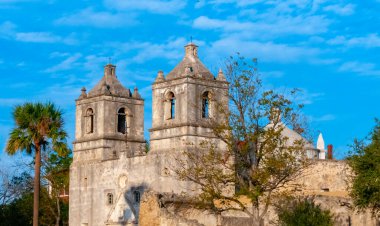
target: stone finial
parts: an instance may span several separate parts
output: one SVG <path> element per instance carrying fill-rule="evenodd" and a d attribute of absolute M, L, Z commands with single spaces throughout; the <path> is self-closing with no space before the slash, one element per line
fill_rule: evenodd
<path fill-rule="evenodd" d="M 111 64 L 107 64 L 104 68 L 104 75 L 107 76 L 116 76 L 115 74 L 116 66 Z"/>
<path fill-rule="evenodd" d="M 226 81 L 226 79 L 222 70 L 223 69 L 219 69 L 219 70 L 216 80 L 222 81 Z"/>
<path fill-rule="evenodd" d="M 86 88 L 84 87 L 82 87 L 81 92 L 81 94 L 79 98 L 82 99 L 82 98 L 86 98 L 87 97 Z"/>
<path fill-rule="evenodd" d="M 161 71 L 158 71 L 157 76 L 155 80 L 155 82 L 160 82 L 165 81 L 164 75 L 163 71 L 159 70 Z"/>
<path fill-rule="evenodd" d="M 197 54 L 198 48 L 198 46 L 193 43 L 190 43 L 186 45 L 185 48 L 185 56 L 188 57 L 193 57 L 198 58 L 198 52 Z"/>
<path fill-rule="evenodd" d="M 136 86 L 134 89 L 134 93 L 132 95 L 133 99 L 134 98 L 140 99 L 141 97 L 139 93 L 138 94 L 138 89 Z"/>

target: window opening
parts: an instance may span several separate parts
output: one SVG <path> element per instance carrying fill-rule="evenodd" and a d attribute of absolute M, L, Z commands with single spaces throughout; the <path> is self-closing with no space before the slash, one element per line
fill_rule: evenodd
<path fill-rule="evenodd" d="M 134 191 L 133 195 L 134 193 L 134 202 L 136 203 L 140 203 L 140 198 L 141 198 L 140 196 L 140 192 L 138 191 Z"/>
<path fill-rule="evenodd" d="M 107 196 L 107 204 L 109 204 L 109 205 L 113 204 L 113 194 L 112 193 L 108 193 Z"/>
<path fill-rule="evenodd" d="M 209 107 L 210 109 L 209 104 L 210 104 L 209 99 L 209 92 L 205 92 L 202 97 L 202 118 L 209 118 Z"/>
<path fill-rule="evenodd" d="M 117 131 L 124 134 L 126 133 L 126 127 L 127 129 L 126 120 L 125 108 L 121 108 L 120 110 L 119 108 L 118 115 L 118 122 Z"/>
<path fill-rule="evenodd" d="M 171 91 L 169 94 L 170 110 L 170 119 L 174 119 L 175 117 L 175 108 L 176 100 L 174 95 Z"/>
<path fill-rule="evenodd" d="M 93 133 L 94 129 L 94 116 L 93 109 L 89 108 L 88 110 L 87 108 L 86 115 L 86 133 Z"/>

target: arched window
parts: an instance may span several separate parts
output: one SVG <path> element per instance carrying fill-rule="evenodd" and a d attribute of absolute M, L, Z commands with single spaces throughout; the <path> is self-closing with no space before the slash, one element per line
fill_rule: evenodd
<path fill-rule="evenodd" d="M 170 110 L 171 118 L 174 119 L 175 117 L 175 98 L 173 94 L 173 98 L 172 96 L 170 100 L 171 112 Z"/>
<path fill-rule="evenodd" d="M 125 108 L 120 108 L 118 112 L 118 115 L 117 120 L 118 118 L 117 125 L 117 131 L 124 134 L 126 133 L 127 124 L 126 123 L 126 115 Z"/>
<path fill-rule="evenodd" d="M 209 114 L 210 104 L 209 92 L 207 91 L 203 93 L 202 98 L 202 118 L 209 118 Z"/>
<path fill-rule="evenodd" d="M 108 193 L 107 196 L 107 203 L 108 205 L 112 205 L 113 203 L 113 194 L 112 193 Z"/>
<path fill-rule="evenodd" d="M 140 197 L 141 199 L 140 195 L 140 192 L 138 191 L 134 191 L 133 194 L 133 199 L 135 203 L 140 203 Z"/>
<path fill-rule="evenodd" d="M 86 133 L 89 134 L 94 132 L 94 114 L 93 109 L 89 108 L 88 110 L 87 108 L 86 115 L 85 119 L 86 121 Z"/>
<path fill-rule="evenodd" d="M 165 113 L 165 119 L 174 119 L 176 111 L 175 110 L 176 106 L 176 101 L 175 96 L 173 92 L 169 92 L 166 96 L 165 107 L 164 111 Z"/>

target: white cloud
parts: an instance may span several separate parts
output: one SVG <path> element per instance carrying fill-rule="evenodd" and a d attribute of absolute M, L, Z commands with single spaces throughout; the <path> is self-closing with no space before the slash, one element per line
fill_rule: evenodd
<path fill-rule="evenodd" d="M 356 73 L 360 75 L 376 76 L 380 76 L 380 69 L 376 69 L 376 65 L 372 63 L 366 63 L 355 61 L 350 61 L 352 62 L 347 62 L 342 64 L 339 68 L 338 70 L 342 72 L 351 72 Z"/>
<path fill-rule="evenodd" d="M 130 58 L 129 62 L 143 63 L 149 60 L 158 58 L 178 61 L 178 60 L 183 54 L 183 47 L 187 42 L 185 38 L 179 37 L 171 37 L 165 41 L 161 43 L 143 42 L 137 42 L 135 41 L 122 43 L 120 42 L 108 43 L 109 48 L 117 48 L 121 53 L 130 52 L 130 53 L 137 52 Z M 200 41 L 195 40 L 193 41 L 200 45 L 204 43 Z"/>
<path fill-rule="evenodd" d="M 332 114 L 324 114 L 326 115 L 318 116 L 313 116 L 309 117 L 310 121 L 312 122 L 316 122 L 331 121 L 336 119 L 336 116 Z"/>
<path fill-rule="evenodd" d="M 364 47 L 369 48 L 380 47 L 380 38 L 377 33 L 372 33 L 374 34 L 368 34 L 367 36 L 359 37 L 346 38 L 345 36 L 338 36 L 334 38 L 329 40 L 327 43 L 331 45 L 343 45 L 349 47 Z"/>
<path fill-rule="evenodd" d="M 15 3 L 30 2 L 35 2 L 40 0 L 0 0 L 0 4 L 11 4 Z"/>
<path fill-rule="evenodd" d="M 183 46 L 186 44 L 186 40 L 183 38 L 178 38 L 169 40 L 165 43 L 161 44 L 145 42 L 140 44 L 139 49 L 140 49 L 137 55 L 132 58 L 136 62 L 141 63 L 151 59 L 160 58 L 172 59 L 176 59 L 180 58 Z"/>
<path fill-rule="evenodd" d="M 119 13 L 101 12 L 97 12 L 90 8 L 86 8 L 80 12 L 62 17 L 56 20 L 55 23 L 60 25 L 81 26 L 91 26 L 103 28 L 112 28 L 126 26 L 130 26 L 134 25 L 138 23 L 136 19 L 134 14 Z"/>
<path fill-rule="evenodd" d="M 17 105 L 15 104 L 20 104 L 26 101 L 26 99 L 18 98 L 0 98 L 0 106 L 8 106 L 6 107 Z"/>
<path fill-rule="evenodd" d="M 66 37 L 62 37 L 54 34 L 50 32 L 21 32 L 17 31 L 17 26 L 13 23 L 9 21 L 6 21 L 1 24 L 0 25 L 0 38 L 11 40 L 14 40 L 22 42 L 41 43 L 62 43 L 70 45 L 78 43 L 74 36 L 76 35 L 73 33 Z"/>
<path fill-rule="evenodd" d="M 49 68 L 48 68 L 43 72 L 49 73 L 53 73 L 61 71 L 69 70 L 77 66 L 77 61 L 81 56 L 81 54 L 77 53 L 73 55 L 68 57 L 64 60 L 58 64 Z"/>
<path fill-rule="evenodd" d="M 293 46 L 285 44 L 281 44 L 272 42 L 265 42 L 249 41 L 239 40 L 234 37 L 230 38 L 223 38 L 211 44 L 208 54 L 209 54 L 216 59 L 220 59 L 220 56 L 227 56 L 232 54 L 238 52 L 247 57 L 257 57 L 260 61 L 267 62 L 287 63 L 292 62 L 298 62 L 302 60 L 305 60 L 316 57 L 320 51 L 317 49 L 306 47 L 301 47 Z"/>
<path fill-rule="evenodd" d="M 47 43 L 55 43 L 60 41 L 61 39 L 61 37 L 55 35 L 49 32 L 19 32 L 21 33 L 16 33 L 15 38 L 17 41 L 28 42 L 35 42 L 40 43 L 38 42 Z"/>
<path fill-rule="evenodd" d="M 283 77 L 284 73 L 285 72 L 279 71 L 261 71 L 260 73 L 263 77 L 264 78 L 270 77 L 273 78 L 279 78 Z"/>
<path fill-rule="evenodd" d="M 325 11 L 329 11 L 339 15 L 344 16 L 352 15 L 355 11 L 355 5 L 351 4 L 344 5 L 344 6 L 337 4 L 333 5 L 329 5 L 324 7 L 323 10 Z"/>
<path fill-rule="evenodd" d="M 15 24 L 9 21 L 6 21 L 1 24 L 0 25 L 0 38 L 10 39 L 14 35 L 16 27 L 18 27 Z"/>
<path fill-rule="evenodd" d="M 259 22 L 253 22 L 249 21 L 243 22 L 241 20 L 231 19 L 222 20 L 220 19 L 213 19 L 206 16 L 200 16 L 194 20 L 193 25 L 194 28 L 209 30 L 218 29 L 228 33 L 234 32 L 238 32 L 251 33 L 251 36 L 256 36 L 285 35 L 291 34 L 304 35 L 310 35 L 322 33 L 326 32 L 327 28 L 330 23 L 328 19 L 327 19 L 322 16 L 294 16 L 296 17 L 288 16 L 283 16 L 279 17 L 273 16 L 266 19 Z"/>
<path fill-rule="evenodd" d="M 181 10 L 186 6 L 187 2 L 186 0 L 130 0 L 126 1 L 114 0 L 105 0 L 104 2 L 107 7 L 118 10 L 130 10 L 128 11 L 137 10 L 141 10 L 148 11 L 152 13 L 163 14 L 172 14 L 176 13 Z"/>

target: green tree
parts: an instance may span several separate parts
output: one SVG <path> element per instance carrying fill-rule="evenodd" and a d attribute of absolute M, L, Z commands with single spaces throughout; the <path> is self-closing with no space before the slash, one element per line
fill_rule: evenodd
<path fill-rule="evenodd" d="M 62 112 L 51 103 L 41 104 L 43 103 L 24 103 L 26 104 L 16 106 L 13 113 L 13 116 L 16 126 L 11 132 L 8 139 L 6 147 L 6 152 L 11 155 L 13 155 L 19 151 L 24 151 L 29 154 L 34 153 L 35 170 L 34 181 L 33 216 L 33 226 L 38 226 L 39 206 L 40 180 L 41 156 L 41 151 L 43 151 L 50 145 L 58 154 L 67 153 L 68 149 L 66 143 L 66 139 L 67 135 L 63 128 L 63 123 Z"/>
<path fill-rule="evenodd" d="M 229 100 L 229 107 L 225 107 L 228 103 L 222 102 L 213 103 L 216 107 L 217 117 L 211 117 L 208 121 L 208 125 L 215 137 L 226 144 L 228 150 L 218 150 L 218 144 L 210 139 L 202 143 L 202 150 L 190 151 L 183 153 L 183 157 L 179 157 L 176 172 L 180 179 L 191 181 L 198 185 L 201 191 L 198 196 L 197 204 L 201 208 L 207 208 L 219 213 L 230 210 L 237 210 L 245 213 L 257 222 L 263 225 L 263 220 L 274 198 L 282 194 L 284 187 L 302 173 L 309 163 L 305 155 L 305 147 L 306 140 L 300 135 L 296 135 L 293 140 L 285 135 L 289 131 L 289 127 L 300 133 L 305 133 L 299 110 L 303 106 L 297 104 L 292 100 L 296 99 L 297 90 L 292 90 L 286 93 L 279 93 L 273 90 L 265 89 L 256 67 L 256 60 L 250 61 L 239 55 L 227 60 L 225 72 L 226 78 L 229 83 L 229 89 L 228 94 L 217 93 L 221 95 L 228 95 L 224 100 Z"/>
<path fill-rule="evenodd" d="M 282 226 L 333 226 L 333 217 L 329 210 L 322 210 L 320 206 L 315 204 L 313 199 L 307 198 L 287 198 L 279 205 L 277 205 L 277 212 L 279 220 L 279 225 Z"/>
<path fill-rule="evenodd" d="M 54 218 L 56 226 L 63 225 L 68 225 L 68 202 L 67 197 L 60 196 L 69 189 L 69 171 L 70 165 L 72 161 L 71 152 L 61 156 L 50 150 L 44 157 L 42 162 L 42 166 L 44 173 L 44 179 L 46 179 L 47 185 L 50 189 L 49 190 L 49 195 L 46 199 L 45 207 L 46 211 L 50 213 L 49 215 Z"/>
<path fill-rule="evenodd" d="M 371 209 L 373 213 L 379 217 L 380 213 L 380 120 L 376 119 L 376 124 L 370 135 L 370 140 L 355 140 L 350 155 L 347 160 L 349 165 L 353 169 L 352 185 L 350 195 L 353 199 L 355 206 L 360 210 L 367 208 Z"/>

